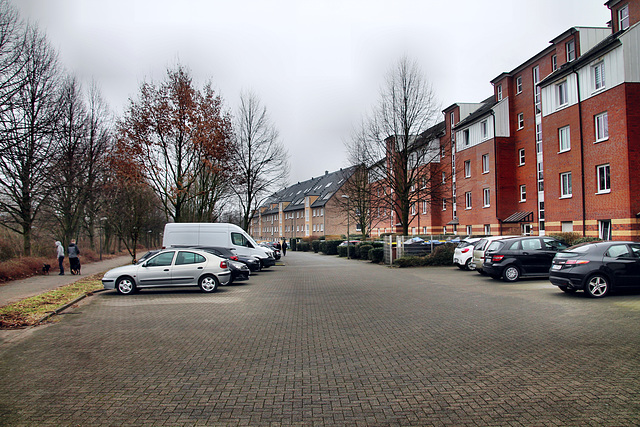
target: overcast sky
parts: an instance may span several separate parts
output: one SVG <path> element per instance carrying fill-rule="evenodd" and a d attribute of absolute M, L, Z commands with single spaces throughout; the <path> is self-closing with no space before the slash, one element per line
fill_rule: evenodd
<path fill-rule="evenodd" d="M 114 113 L 120 115 L 130 98 L 136 99 L 141 81 L 162 81 L 167 68 L 179 63 L 189 68 L 199 87 L 209 79 L 223 98 L 230 111 L 235 111 L 241 90 L 253 90 L 266 106 L 289 152 L 291 165 L 290 184 L 347 166 L 344 142 L 348 140 L 352 129 L 376 102 L 385 73 L 404 55 L 417 61 L 438 95 L 443 108 L 455 102 L 479 102 L 494 93 L 490 81 L 504 71 L 510 71 L 548 46 L 549 41 L 573 26 L 605 26 L 611 17 L 602 0 L 460 0 L 453 2 L 429 0 L 338 0 L 334 1 L 276 0 L 12 0 L 24 18 L 37 22 L 59 54 L 62 64 L 84 82 L 96 81 Z"/>

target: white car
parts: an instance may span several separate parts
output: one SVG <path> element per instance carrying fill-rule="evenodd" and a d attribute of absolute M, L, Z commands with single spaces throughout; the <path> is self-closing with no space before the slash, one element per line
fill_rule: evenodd
<path fill-rule="evenodd" d="M 490 236 L 482 238 L 475 243 L 473 250 L 473 257 L 469 265 L 470 269 L 476 271 L 481 274 L 485 274 L 482 269 L 484 260 L 485 252 L 489 244 L 494 241 L 514 237 L 520 237 L 513 235 L 505 235 L 503 236 Z"/>
<path fill-rule="evenodd" d="M 463 270 L 470 270 L 470 264 L 472 260 L 473 256 L 474 244 L 480 240 L 480 238 L 466 238 L 460 242 L 454 251 L 453 260 L 454 265 Z"/>
<path fill-rule="evenodd" d="M 231 273 L 228 267 L 228 261 L 211 253 L 194 249 L 167 249 L 159 252 L 133 265 L 120 267 L 110 270 L 104 275 L 102 282 L 105 289 L 116 289 L 118 293 L 125 295 L 130 294 L 139 289 L 151 287 L 167 287 L 198 286 L 204 293 L 216 292 L 218 285 L 225 285 L 230 281 Z"/>

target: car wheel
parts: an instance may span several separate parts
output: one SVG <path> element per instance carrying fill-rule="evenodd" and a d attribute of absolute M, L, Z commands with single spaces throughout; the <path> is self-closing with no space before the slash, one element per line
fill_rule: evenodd
<path fill-rule="evenodd" d="M 577 290 L 578 289 L 568 287 L 566 286 L 559 286 L 560 290 L 566 293 L 571 294 L 575 293 Z"/>
<path fill-rule="evenodd" d="M 133 279 L 127 276 L 118 279 L 116 283 L 116 289 L 119 294 L 124 295 L 128 295 L 134 293 L 136 289 L 135 283 Z"/>
<path fill-rule="evenodd" d="M 509 282 L 513 282 L 517 281 L 520 277 L 520 272 L 517 266 L 513 265 L 508 265 L 503 271 L 503 275 L 502 275 L 505 281 Z"/>
<path fill-rule="evenodd" d="M 605 297 L 608 293 L 610 289 L 610 285 L 609 280 L 605 277 L 599 274 L 595 274 L 590 277 L 585 285 L 584 289 L 588 296 L 595 298 L 600 298 Z"/>
<path fill-rule="evenodd" d="M 464 267 L 463 269 L 465 270 L 469 270 L 471 269 L 470 266 L 471 259 L 470 258 L 465 262 Z"/>
<path fill-rule="evenodd" d="M 219 283 L 216 277 L 212 275 L 206 275 L 202 277 L 201 277 L 199 281 L 199 286 L 202 291 L 206 293 L 211 293 L 216 291 Z"/>

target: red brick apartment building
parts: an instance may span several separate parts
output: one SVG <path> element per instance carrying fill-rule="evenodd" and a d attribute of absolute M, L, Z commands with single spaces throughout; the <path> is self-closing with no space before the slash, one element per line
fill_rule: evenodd
<path fill-rule="evenodd" d="M 478 104 L 454 104 L 445 109 L 445 128 L 444 143 L 452 146 L 451 219 L 441 230 L 461 234 L 540 234 L 567 231 L 608 239 L 640 239 L 640 178 L 634 169 L 640 166 L 640 21 L 640 0 L 611 0 L 605 4 L 611 11 L 610 27 L 598 28 L 574 27 L 552 40 L 549 46 L 511 71 L 500 74 L 492 81 L 495 95 Z"/>
<path fill-rule="evenodd" d="M 494 95 L 479 103 L 454 103 L 444 110 L 444 121 L 427 131 L 430 143 L 441 150 L 442 155 L 433 157 L 431 165 L 421 166 L 429 178 L 442 173 L 442 186 L 438 195 L 420 196 L 422 178 L 418 176 L 411 190 L 411 213 L 408 227 L 411 234 L 483 234 L 487 235 L 530 234 L 541 235 L 564 231 L 600 238 L 640 240 L 640 45 L 640 0 L 610 0 L 604 4 L 611 12 L 609 27 L 573 27 L 551 40 L 548 46 L 509 72 L 502 73 L 492 80 Z M 322 192 L 319 184 L 314 179 L 282 191 L 253 217 L 252 234 L 258 238 L 293 237 L 330 234 L 346 234 L 344 207 L 337 203 L 338 187 Z M 371 236 L 401 232 L 397 212 L 387 208 L 376 208 L 372 201 Z M 387 158 L 374 167 L 394 167 Z M 380 183 L 373 182 L 371 192 L 380 191 Z M 327 181 L 339 181 L 330 177 L 320 177 Z"/>

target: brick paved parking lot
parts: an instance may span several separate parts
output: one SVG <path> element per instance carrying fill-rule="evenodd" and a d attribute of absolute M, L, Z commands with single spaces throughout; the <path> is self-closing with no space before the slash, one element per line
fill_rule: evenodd
<path fill-rule="evenodd" d="M 258 274 L 248 282 L 223 288 L 208 296 L 195 290 L 148 290 L 125 298 L 109 291 L 91 297 L 89 302 L 63 315 L 60 323 L 38 328 L 26 338 L 4 349 L 0 355 L 0 422 L 5 425 L 497 425 L 636 425 L 640 424 L 640 294 L 615 295 L 599 301 L 562 293 L 543 279 L 507 284 L 453 268 L 397 269 L 307 253 L 289 253 L 283 265 Z"/>

